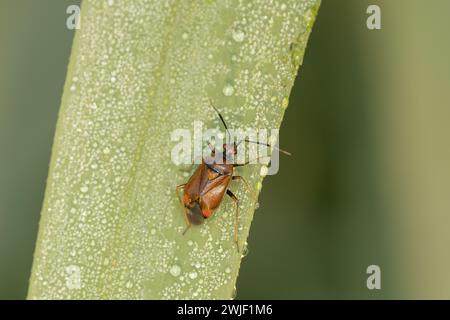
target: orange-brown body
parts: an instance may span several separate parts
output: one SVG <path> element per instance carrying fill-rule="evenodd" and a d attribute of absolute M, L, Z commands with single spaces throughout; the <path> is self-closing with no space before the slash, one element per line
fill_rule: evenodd
<path fill-rule="evenodd" d="M 227 190 L 232 178 L 234 172 L 234 168 L 232 164 L 217 164 L 212 161 L 211 160 L 209 165 L 204 159 L 184 187 L 183 203 L 187 210 L 187 217 L 191 223 L 197 225 L 202 223 L 204 219 L 211 217 L 214 212 L 219 206 Z M 207 161 L 212 159 L 205 159 Z"/>
<path fill-rule="evenodd" d="M 176 191 L 184 210 L 187 226 L 186 231 L 192 224 L 197 225 L 202 224 L 205 220 L 212 216 L 215 210 L 220 206 L 225 194 L 231 197 L 235 203 L 236 207 L 235 236 L 236 245 L 238 246 L 238 239 L 237 235 L 238 225 L 238 198 L 228 189 L 229 185 L 232 180 L 239 180 L 243 181 L 249 190 L 248 184 L 243 177 L 234 175 L 234 168 L 245 164 L 233 164 L 233 160 L 237 150 L 236 144 L 223 144 L 223 152 L 216 153 L 213 148 L 211 156 L 204 159 L 190 178 L 187 183 L 177 186 Z M 183 188 L 183 196 L 181 199 L 179 192 L 179 188 Z M 220 163 L 215 159 L 222 159 Z"/>
<path fill-rule="evenodd" d="M 184 234 L 192 224 L 197 225 L 202 224 L 205 220 L 212 216 L 215 211 L 220 205 L 226 193 L 235 202 L 236 209 L 234 235 L 237 248 L 239 252 L 238 237 L 238 228 L 239 200 L 228 187 L 233 179 L 244 182 L 247 189 L 250 193 L 250 187 L 244 178 L 238 175 L 234 175 L 235 167 L 247 165 L 250 161 L 240 164 L 234 163 L 234 158 L 237 153 L 237 146 L 242 142 L 261 144 L 271 147 L 269 144 L 252 141 L 245 139 L 238 142 L 223 144 L 223 149 L 217 153 L 215 148 L 210 145 L 211 151 L 211 156 L 205 158 L 187 182 L 176 187 L 176 192 L 184 211 L 187 227 L 183 233 Z M 231 138 L 226 124 L 222 116 L 210 101 L 211 105 L 217 113 L 228 134 L 228 138 Z M 180 196 L 179 191 L 182 187 L 184 189 L 182 199 Z M 290 154 L 278 148 L 277 150 Z M 256 201 L 254 193 L 252 198 Z"/>

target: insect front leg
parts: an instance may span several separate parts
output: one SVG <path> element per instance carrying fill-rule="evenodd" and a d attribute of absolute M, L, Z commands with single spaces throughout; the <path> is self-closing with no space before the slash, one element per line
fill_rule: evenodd
<path fill-rule="evenodd" d="M 187 227 L 186 228 L 183 232 L 183 236 L 184 235 L 191 225 L 191 224 L 188 218 L 186 208 L 180 196 L 180 192 L 179 194 L 180 189 L 184 189 L 184 188 L 186 184 L 181 184 L 176 187 L 176 190 L 177 196 L 179 200 L 183 210 L 186 223 Z"/>
<path fill-rule="evenodd" d="M 235 241 L 237 249 L 238 253 L 239 252 L 238 233 L 238 215 L 239 203 L 239 199 L 235 196 L 231 190 L 227 189 L 226 194 L 231 197 L 235 203 L 236 207 L 236 217 L 234 233 Z"/>

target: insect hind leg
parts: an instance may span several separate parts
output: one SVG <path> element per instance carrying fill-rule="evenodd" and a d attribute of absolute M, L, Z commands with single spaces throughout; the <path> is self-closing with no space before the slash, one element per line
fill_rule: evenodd
<path fill-rule="evenodd" d="M 231 190 L 227 189 L 226 193 L 227 193 L 228 197 L 229 195 L 235 203 L 236 207 L 236 216 L 234 232 L 234 238 L 237 250 L 239 252 L 238 233 L 238 228 L 239 204 L 239 199 L 235 196 Z"/>
<path fill-rule="evenodd" d="M 176 190 L 177 196 L 179 200 L 183 210 L 186 223 L 186 228 L 183 232 L 182 234 L 184 235 L 190 227 L 191 225 L 191 223 L 188 217 L 187 210 L 180 196 L 180 192 L 179 194 L 180 189 L 184 188 L 186 184 L 181 184 L 176 187 Z"/>

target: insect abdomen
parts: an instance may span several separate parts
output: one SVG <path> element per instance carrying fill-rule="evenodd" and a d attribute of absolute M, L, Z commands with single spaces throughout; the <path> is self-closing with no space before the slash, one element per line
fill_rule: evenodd
<path fill-rule="evenodd" d="M 199 201 L 196 201 L 192 203 L 191 206 L 186 207 L 187 209 L 187 216 L 190 222 L 195 225 L 199 225 L 203 223 L 203 221 L 205 218 L 203 215 L 200 205 L 198 202 Z"/>

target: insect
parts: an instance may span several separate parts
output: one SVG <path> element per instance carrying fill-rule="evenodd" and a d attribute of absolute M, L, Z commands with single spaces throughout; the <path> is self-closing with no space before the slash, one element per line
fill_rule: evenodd
<path fill-rule="evenodd" d="M 238 142 L 228 143 L 223 144 L 222 150 L 217 150 L 210 143 L 211 155 L 204 158 L 187 183 L 176 186 L 176 192 L 183 209 L 187 226 L 183 234 L 193 225 L 199 225 L 212 216 L 215 211 L 220 205 L 226 193 L 234 202 L 236 210 L 235 213 L 234 240 L 239 253 L 238 232 L 239 206 L 239 200 L 233 192 L 229 188 L 231 181 L 238 181 L 243 182 L 248 192 L 251 192 L 256 202 L 256 197 L 250 189 L 249 185 L 245 179 L 239 175 L 235 175 L 235 167 L 244 166 L 251 162 L 250 160 L 240 164 L 234 163 L 234 156 L 237 155 L 238 146 L 242 141 L 264 145 L 272 147 L 268 144 L 245 139 Z M 210 101 L 210 105 L 213 107 L 230 137 L 227 124 L 221 114 Z M 275 148 L 283 153 L 290 154 L 278 148 Z M 180 196 L 180 189 L 183 189 L 183 197 Z M 219 162 L 215 159 L 223 159 Z"/>

